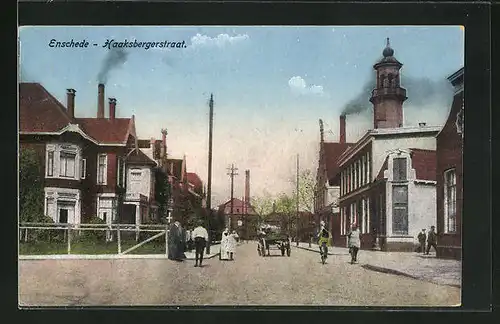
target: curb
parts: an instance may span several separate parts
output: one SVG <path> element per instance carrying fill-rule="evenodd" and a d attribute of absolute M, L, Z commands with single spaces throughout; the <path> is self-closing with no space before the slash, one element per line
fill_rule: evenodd
<path fill-rule="evenodd" d="M 451 286 L 457 288 L 461 288 L 461 285 L 457 284 L 453 284 L 440 282 L 435 280 L 431 280 L 419 277 L 400 271 L 392 269 L 381 267 L 376 266 L 368 264 L 364 264 L 360 266 L 362 267 L 369 270 L 370 270 L 383 273 L 395 275 L 402 276 L 414 279 L 419 280 L 430 282 L 435 284 L 442 285 Z"/>
<path fill-rule="evenodd" d="M 132 254 L 118 255 L 108 255 L 104 254 L 100 255 L 77 255 L 71 254 L 69 255 L 65 254 L 63 255 L 19 255 L 17 260 L 96 260 L 119 259 L 163 259 L 168 260 L 167 256 L 163 254 L 159 254 L 155 255 L 154 254 L 144 255 L 137 254 L 137 255 Z M 214 257 L 219 255 L 221 253 L 214 253 L 216 254 L 204 255 L 204 259 L 210 259 Z M 188 257 L 184 260 L 195 260 L 195 257 Z"/>

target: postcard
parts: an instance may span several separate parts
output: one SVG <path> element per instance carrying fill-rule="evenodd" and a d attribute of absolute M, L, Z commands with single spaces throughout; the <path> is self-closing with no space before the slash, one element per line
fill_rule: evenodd
<path fill-rule="evenodd" d="M 458 26 L 25 26 L 19 28 L 19 306 L 290 306 L 460 306 L 461 292 L 464 90 L 464 27 Z"/>

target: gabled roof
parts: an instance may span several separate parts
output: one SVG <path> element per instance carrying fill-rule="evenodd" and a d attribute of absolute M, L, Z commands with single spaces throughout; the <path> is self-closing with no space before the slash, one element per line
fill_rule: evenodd
<path fill-rule="evenodd" d="M 19 88 L 19 128 L 20 132 L 55 132 L 60 130 L 72 122 L 67 113 L 67 109 L 41 85 L 38 83 L 20 83 Z"/>
<path fill-rule="evenodd" d="M 156 162 L 151 159 L 144 153 L 139 149 L 135 148 L 129 152 L 126 158 L 126 162 L 129 164 L 142 165 L 152 165 L 156 166 Z"/>
<path fill-rule="evenodd" d="M 29 133 L 53 133 L 57 135 L 59 132 L 70 124 L 77 124 L 82 131 L 100 144 L 126 144 L 128 139 L 129 135 L 135 136 L 135 126 L 134 117 L 130 118 L 116 118 L 112 120 L 107 118 L 75 118 L 71 120 L 67 113 L 67 109 L 55 98 L 39 83 L 20 83 L 19 87 L 20 99 L 19 104 L 20 108 L 20 132 Z"/>
<path fill-rule="evenodd" d="M 155 140 L 154 145 L 154 150 L 152 153 L 153 158 L 155 159 L 159 159 L 161 154 L 161 152 L 162 140 Z M 142 149 L 150 149 L 150 146 L 151 140 L 143 139 L 139 139 L 138 142 L 138 147 Z"/>
<path fill-rule="evenodd" d="M 355 144 L 351 143 L 344 143 L 328 142 L 324 142 L 320 144 L 324 151 L 324 155 L 327 171 L 328 180 L 335 178 L 339 171 L 339 165 L 337 161 L 342 154 L 344 152 L 350 147 Z"/>
<path fill-rule="evenodd" d="M 186 173 L 187 179 L 187 181 L 193 185 L 195 189 L 203 189 L 203 185 L 202 181 L 196 173 L 188 172 Z"/>
<path fill-rule="evenodd" d="M 101 143 L 112 144 L 126 144 L 130 133 L 130 129 L 132 128 L 133 118 L 116 118 L 112 120 L 105 118 L 75 118 L 76 121 L 86 133 Z"/>
<path fill-rule="evenodd" d="M 416 180 L 432 181 L 436 181 L 436 151 L 432 150 L 417 149 L 414 148 L 410 149 L 411 155 L 411 164 L 416 173 Z M 384 162 L 375 179 L 378 180 L 384 179 L 384 171 L 388 169 L 388 155 L 384 161 Z"/>

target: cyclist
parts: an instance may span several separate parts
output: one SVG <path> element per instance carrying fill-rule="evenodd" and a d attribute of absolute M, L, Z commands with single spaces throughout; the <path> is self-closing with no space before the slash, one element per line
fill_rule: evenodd
<path fill-rule="evenodd" d="M 321 226 L 321 230 L 320 230 L 318 243 L 320 250 L 321 253 L 324 253 L 326 259 L 328 255 L 328 246 L 330 238 L 330 233 L 326 228 L 324 223 L 322 222 Z"/>

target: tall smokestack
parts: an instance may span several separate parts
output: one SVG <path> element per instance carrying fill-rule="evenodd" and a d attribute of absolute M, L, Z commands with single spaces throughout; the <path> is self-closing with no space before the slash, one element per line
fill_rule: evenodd
<path fill-rule="evenodd" d="M 245 195 L 244 199 L 245 207 L 244 205 L 245 215 L 248 211 L 248 206 L 250 203 L 250 170 L 246 170 L 245 173 Z"/>
<path fill-rule="evenodd" d="M 161 158 L 165 157 L 166 155 L 167 148 L 166 135 L 168 134 L 167 129 L 162 129 L 161 131 L 162 137 L 161 152 L 160 154 Z"/>
<path fill-rule="evenodd" d="M 76 90 L 72 89 L 67 89 L 67 109 L 69 117 L 72 119 L 74 118 L 75 99 L 75 96 Z"/>
<path fill-rule="evenodd" d="M 339 139 L 339 143 L 345 144 L 346 142 L 346 117 L 345 115 L 341 115 L 340 118 L 340 126 Z"/>
<path fill-rule="evenodd" d="M 109 118 L 110 120 L 114 120 L 115 119 L 116 107 L 116 99 L 114 98 L 109 98 Z"/>
<path fill-rule="evenodd" d="M 100 83 L 98 86 L 98 103 L 97 118 L 104 118 L 104 84 Z"/>

